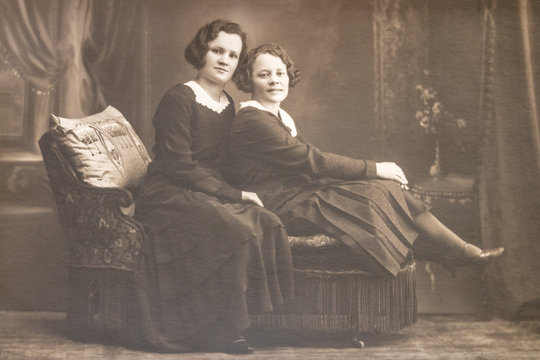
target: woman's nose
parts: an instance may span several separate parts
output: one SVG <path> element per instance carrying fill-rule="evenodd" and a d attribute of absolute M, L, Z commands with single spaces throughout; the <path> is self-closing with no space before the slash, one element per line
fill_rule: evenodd
<path fill-rule="evenodd" d="M 271 77 L 270 80 L 270 84 L 272 85 L 279 84 L 279 79 L 275 77 Z"/>
<path fill-rule="evenodd" d="M 228 57 L 224 55 L 222 55 L 218 60 L 219 63 L 223 65 L 227 65 L 228 63 Z"/>

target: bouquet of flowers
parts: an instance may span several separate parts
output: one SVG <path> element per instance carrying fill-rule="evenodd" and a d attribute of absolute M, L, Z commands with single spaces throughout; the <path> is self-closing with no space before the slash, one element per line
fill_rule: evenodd
<path fill-rule="evenodd" d="M 416 112 L 416 118 L 427 135 L 438 136 L 442 135 L 449 130 L 450 127 L 464 128 L 468 125 L 465 120 L 461 118 L 456 118 L 453 114 L 446 110 L 442 103 L 438 100 L 437 92 L 431 87 L 425 87 L 420 84 L 416 88 L 423 106 L 422 109 Z"/>
<path fill-rule="evenodd" d="M 463 118 L 457 118 L 445 108 L 438 98 L 437 93 L 432 87 L 426 87 L 420 84 L 416 87 L 420 100 L 420 107 L 415 116 L 426 135 L 433 137 L 435 140 L 435 157 L 434 162 L 429 171 L 430 175 L 436 179 L 440 178 L 442 174 L 440 162 L 439 145 L 439 139 L 444 135 L 456 135 L 456 130 L 462 129 L 468 126 L 466 122 Z M 460 147 L 463 147 L 458 137 L 456 141 Z"/>

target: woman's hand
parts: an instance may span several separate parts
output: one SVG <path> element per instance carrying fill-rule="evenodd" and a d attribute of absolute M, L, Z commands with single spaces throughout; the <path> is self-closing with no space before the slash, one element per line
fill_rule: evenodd
<path fill-rule="evenodd" d="M 250 202 L 256 205 L 258 205 L 262 207 L 264 207 L 263 203 L 262 202 L 256 193 L 250 192 L 242 191 L 242 201 L 245 202 Z"/>
<path fill-rule="evenodd" d="M 379 178 L 397 181 L 401 184 L 403 189 L 408 189 L 407 185 L 408 181 L 404 174 L 402 170 L 398 165 L 393 162 L 384 162 L 380 163 L 376 163 L 376 171 Z"/>

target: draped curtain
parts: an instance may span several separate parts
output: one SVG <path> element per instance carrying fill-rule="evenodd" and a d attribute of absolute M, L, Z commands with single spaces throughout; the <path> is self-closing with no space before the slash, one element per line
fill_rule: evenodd
<path fill-rule="evenodd" d="M 475 3 L 469 1 L 385 0 L 374 0 L 376 120 L 375 147 L 382 158 L 397 160 L 409 174 L 427 174 L 426 156 L 433 153 L 418 140 L 422 136 L 414 131 L 417 125 L 412 116 L 415 84 L 422 80 L 421 71 L 426 65 L 433 73 L 440 94 L 453 113 L 467 118 L 470 130 L 481 145 L 478 163 L 475 152 L 472 173 L 478 177 L 478 189 L 483 247 L 505 246 L 506 252 L 503 257 L 487 267 L 485 272 L 496 315 L 510 317 L 540 315 L 540 271 L 539 267 L 540 245 L 540 139 L 538 112 L 540 77 L 538 61 L 540 54 L 540 3 L 532 0 L 481 0 Z M 463 171 L 463 158 L 454 157 L 456 171 Z"/>
<path fill-rule="evenodd" d="M 4 57 L 22 76 L 31 83 L 34 89 L 46 92 L 56 85 L 64 75 L 74 56 L 74 46 L 62 35 L 66 33 L 58 31 L 59 8 L 63 6 L 63 0 L 47 1 L 2 0 L 0 11 L 0 39 Z"/>
<path fill-rule="evenodd" d="M 27 96 L 28 110 L 26 116 L 32 118 L 34 136 L 32 142 L 36 146 L 35 140 L 46 130 L 49 112 L 53 112 L 66 117 L 80 117 L 99 111 L 109 104 L 116 106 L 129 120 L 132 115 L 139 123 L 141 117 L 146 118 L 145 68 L 146 60 L 145 35 L 146 27 L 143 2 L 139 0 L 45 0 L 41 1 L 25 0 L 0 0 L 0 56 L 24 79 L 29 83 L 32 90 Z M 55 102 L 51 107 L 53 93 Z"/>
<path fill-rule="evenodd" d="M 69 7 L 72 11 L 76 9 L 77 2 L 59 0 L 41 1 L 17 0 L 1 0 L 0 5 L 0 49 L 2 58 L 18 75 L 27 81 L 31 90 L 26 96 L 27 107 L 25 116 L 34 118 L 31 123 L 35 125 L 29 132 L 30 139 L 26 139 L 26 145 L 37 149 L 36 138 L 46 130 L 48 114 L 50 110 L 51 91 L 64 77 L 69 67 L 73 64 L 77 48 L 66 35 L 71 34 L 71 25 L 75 26 L 75 23 L 65 24 L 63 29 L 59 29 L 60 9 Z"/>
<path fill-rule="evenodd" d="M 147 35 L 148 30 L 147 11 L 148 2 L 143 0 L 95 0 L 93 8 L 93 18 L 90 34 L 83 50 L 84 62 L 86 68 L 92 76 L 94 89 L 90 92 L 94 93 L 93 108 L 102 108 L 108 105 L 112 105 L 119 109 L 132 124 L 147 145 L 151 139 L 146 139 L 141 136 L 151 133 L 151 123 L 148 119 L 149 87 L 147 74 L 149 70 Z"/>
<path fill-rule="evenodd" d="M 506 246 L 506 254 L 501 260 L 491 266 L 487 272 L 498 313 L 511 317 L 530 314 L 531 310 L 538 316 L 540 307 L 540 271 L 539 267 L 540 245 L 540 140 L 538 113 L 540 78 L 539 64 L 534 62 L 540 56 L 540 24 L 536 23 L 540 17 L 540 3 L 530 0 L 513 1 L 483 1 L 483 61 L 480 106 L 480 118 L 483 125 L 485 140 L 481 155 L 480 182 L 480 199 L 482 231 L 485 246 Z"/>
<path fill-rule="evenodd" d="M 422 71 L 427 61 L 427 35 L 424 31 L 427 7 L 425 2 L 421 0 L 373 0 L 373 7 L 375 74 L 375 131 L 372 144 L 375 160 L 384 161 L 392 160 L 400 164 L 411 178 L 426 171 L 432 154 L 425 151 L 420 129 L 414 117 L 415 110 L 412 99 L 416 96 L 415 89 L 422 79 Z"/>

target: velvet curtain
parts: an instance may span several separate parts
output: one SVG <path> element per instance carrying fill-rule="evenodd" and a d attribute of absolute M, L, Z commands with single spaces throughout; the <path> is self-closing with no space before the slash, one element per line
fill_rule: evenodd
<path fill-rule="evenodd" d="M 506 246 L 506 254 L 501 260 L 489 267 L 487 272 L 495 302 L 497 313 L 510 317 L 529 315 L 532 310 L 538 316 L 540 301 L 540 222 L 538 218 L 540 211 L 540 138 L 538 112 L 540 77 L 539 64 L 534 62 L 540 54 L 540 3 L 530 0 L 513 1 L 483 1 L 483 59 L 480 116 L 485 132 L 485 140 L 481 156 L 480 181 L 479 186 L 482 230 L 485 246 Z"/>
<path fill-rule="evenodd" d="M 421 82 L 423 69 L 427 64 L 428 38 L 426 33 L 422 31 L 426 25 L 427 2 L 420 0 L 373 0 L 374 47 L 375 65 L 374 71 L 375 89 L 375 132 L 372 138 L 372 144 L 375 160 L 384 161 L 392 160 L 398 163 L 406 172 L 410 178 L 423 173 L 427 173 L 428 165 L 432 155 L 423 148 L 423 140 L 420 129 L 414 117 L 415 110 L 412 99 L 416 97 L 415 88 Z"/>
<path fill-rule="evenodd" d="M 50 97 L 53 89 L 66 96 L 53 110 L 67 116 L 81 116 L 90 110 L 86 105 L 85 99 L 91 96 L 87 91 L 91 78 L 82 65 L 81 49 L 89 33 L 88 29 L 91 19 L 91 0 L 51 0 L 43 1 L 21 0 L 3 0 L 1 4 L 0 21 L 1 26 L 0 39 L 6 60 L 17 72 L 20 76 L 29 82 L 33 93 L 27 95 L 27 115 L 32 117 L 30 123 L 34 124 L 35 140 L 46 130 L 48 115 L 52 111 Z"/>
<path fill-rule="evenodd" d="M 147 10 L 148 2 L 143 0 L 94 0 L 92 25 L 89 30 L 90 34 L 83 50 L 84 62 L 86 68 L 92 76 L 94 88 L 93 107 L 99 110 L 108 105 L 112 105 L 119 109 L 131 123 L 140 135 L 151 133 L 151 123 L 148 119 L 149 87 L 148 79 L 149 55 L 147 39 L 148 27 Z M 144 143 L 149 143 L 151 139 L 142 139 Z"/>
<path fill-rule="evenodd" d="M 29 107 L 27 116 L 31 116 L 35 135 L 34 142 L 47 128 L 48 114 L 52 112 L 68 117 L 80 117 L 99 111 L 109 104 L 117 107 L 129 119 L 136 118 L 135 122 L 142 122 L 141 118 L 146 118 L 146 86 L 145 75 L 146 57 L 145 38 L 146 26 L 143 0 L 114 0 L 0 0 L 0 55 L 23 79 L 27 80 L 33 91 L 27 95 Z M 51 107 L 51 94 L 54 89 L 56 103 Z"/>
<path fill-rule="evenodd" d="M 58 0 L 50 1 L 3 0 L 0 4 L 0 43 L 2 47 L 3 56 L 18 73 L 31 83 L 35 90 L 46 92 L 56 85 L 65 73 L 74 56 L 74 48 L 58 30 L 58 11 L 64 1 Z"/>
<path fill-rule="evenodd" d="M 51 91 L 65 75 L 75 56 L 75 46 L 64 36 L 66 32 L 59 31 L 59 9 L 64 6 L 65 1 L 60 0 L 40 1 L 18 0 L 1 0 L 0 5 L 0 56 L 17 74 L 28 82 L 30 91 L 26 96 L 27 107 L 25 116 L 32 117 L 31 123 L 36 125 L 28 132 L 30 139 L 25 139 L 26 145 L 37 151 L 37 138 L 46 130 L 48 115 L 51 109 Z"/>

